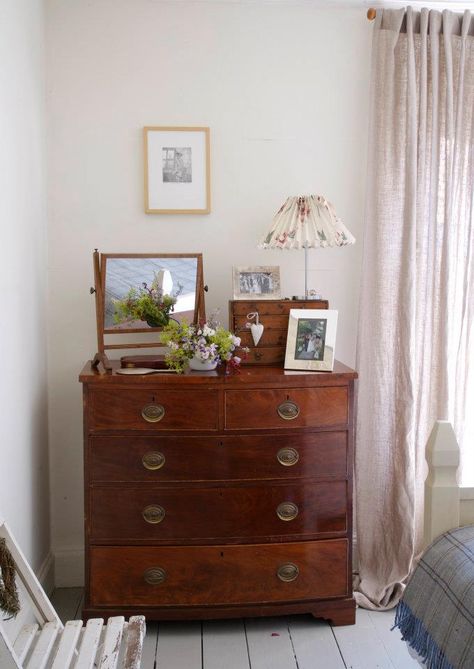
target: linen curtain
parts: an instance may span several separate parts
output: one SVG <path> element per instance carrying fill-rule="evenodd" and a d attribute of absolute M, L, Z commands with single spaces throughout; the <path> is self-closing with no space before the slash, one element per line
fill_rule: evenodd
<path fill-rule="evenodd" d="M 451 420 L 461 441 L 467 428 L 465 406 L 474 383 L 473 320 L 474 302 L 473 267 L 473 198 L 474 21 L 471 13 L 457 14 L 424 9 L 419 12 L 411 10 L 377 10 L 373 41 L 370 137 L 363 270 L 358 338 L 357 368 L 359 372 L 357 426 L 356 481 L 356 519 L 359 566 L 356 601 L 366 608 L 383 609 L 394 607 L 400 597 L 415 555 L 421 547 L 425 445 L 435 419 Z"/>

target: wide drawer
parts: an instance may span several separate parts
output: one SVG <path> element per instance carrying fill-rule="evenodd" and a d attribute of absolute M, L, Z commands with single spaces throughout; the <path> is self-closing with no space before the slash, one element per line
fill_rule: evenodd
<path fill-rule="evenodd" d="M 201 389 L 197 392 L 193 390 L 137 390 L 133 388 L 122 389 L 112 388 L 91 389 L 88 399 L 89 411 L 89 430 L 151 430 L 155 431 L 176 430 L 218 430 L 218 391 Z"/>
<path fill-rule="evenodd" d="M 229 430 L 240 429 L 238 430 L 287 428 L 322 427 L 348 424 L 348 386 L 331 386 L 329 387 L 281 389 L 245 390 L 229 390 L 225 392 L 225 428 Z"/>
<path fill-rule="evenodd" d="M 90 514 L 90 537 L 92 542 L 143 541 L 147 542 L 216 540 L 220 538 L 242 542 L 261 537 L 305 536 L 312 538 L 320 534 L 343 533 L 347 528 L 347 506 L 346 481 L 336 481 L 331 483 L 301 482 L 291 484 L 251 485 L 180 488 L 176 487 L 155 489 L 149 486 L 139 488 L 107 487 L 95 487 L 90 490 L 91 503 Z"/>
<path fill-rule="evenodd" d="M 346 596 L 349 592 L 348 581 L 348 544 L 346 539 L 313 542 L 235 546 L 220 545 L 212 546 L 154 547 L 92 547 L 90 551 L 90 605 L 96 607 L 125 607 L 188 606 L 276 602 L 320 599 Z"/>
<path fill-rule="evenodd" d="M 286 436 L 273 436 L 179 437 L 157 436 L 151 437 L 137 436 L 127 437 L 101 436 L 91 437 L 89 441 L 89 469 L 91 482 L 186 481 L 293 478 L 309 477 L 314 478 L 344 478 L 347 474 L 347 431 L 330 431 Z"/>

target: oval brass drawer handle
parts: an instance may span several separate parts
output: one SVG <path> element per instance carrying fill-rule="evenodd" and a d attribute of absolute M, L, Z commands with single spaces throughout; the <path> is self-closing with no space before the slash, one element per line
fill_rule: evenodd
<path fill-rule="evenodd" d="M 165 409 L 163 405 L 159 404 L 148 404 L 143 407 L 141 414 L 144 419 L 148 422 L 152 423 L 161 421 L 165 415 Z"/>
<path fill-rule="evenodd" d="M 284 582 L 290 582 L 295 580 L 299 575 L 299 569 L 296 564 L 289 562 L 280 566 L 277 571 L 277 575 L 280 580 Z"/>
<path fill-rule="evenodd" d="M 290 521 L 294 519 L 298 516 L 299 511 L 298 507 L 295 503 L 291 502 L 283 502 L 279 504 L 276 510 L 277 515 L 281 520 L 286 521 Z"/>
<path fill-rule="evenodd" d="M 289 467 L 295 465 L 299 460 L 299 454 L 297 450 L 290 447 L 286 447 L 279 450 L 276 457 L 278 461 L 281 465 Z"/>
<path fill-rule="evenodd" d="M 144 578 L 145 582 L 151 585 L 158 585 L 164 582 L 167 576 L 166 572 L 163 568 L 159 567 L 148 568 L 144 573 Z"/>
<path fill-rule="evenodd" d="M 143 517 L 146 522 L 152 524 L 157 524 L 163 521 L 165 517 L 165 510 L 162 506 L 158 505 L 149 505 L 143 509 L 142 514 Z"/>
<path fill-rule="evenodd" d="M 288 400 L 281 403 L 277 408 L 277 412 L 280 417 L 285 420 L 293 420 L 297 418 L 300 412 L 299 406 L 293 401 Z"/>
<path fill-rule="evenodd" d="M 156 470 L 160 469 L 164 466 L 166 459 L 163 453 L 156 451 L 149 451 L 143 455 L 142 459 L 142 463 L 145 468 L 149 470 Z"/>

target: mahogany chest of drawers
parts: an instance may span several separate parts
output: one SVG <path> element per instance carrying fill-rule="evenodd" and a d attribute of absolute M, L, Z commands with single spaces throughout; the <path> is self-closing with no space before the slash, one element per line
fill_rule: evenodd
<path fill-rule="evenodd" d="M 309 373 L 288 371 L 275 367 L 248 367 L 232 377 L 216 372 L 138 376 L 100 375 L 87 364 L 80 376 L 84 392 L 85 532 L 85 562 L 86 572 L 85 617 L 143 614 L 149 619 L 189 619 L 273 615 L 306 612 L 342 625 L 354 622 L 355 609 L 351 586 L 353 419 L 353 386 L 356 373 L 338 362 L 333 373 Z"/>

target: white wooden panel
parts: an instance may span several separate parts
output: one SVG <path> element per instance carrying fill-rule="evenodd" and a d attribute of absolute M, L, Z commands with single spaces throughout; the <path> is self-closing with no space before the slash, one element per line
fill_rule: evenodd
<path fill-rule="evenodd" d="M 386 651 L 388 654 L 393 665 L 398 669 L 419 669 L 419 663 L 410 655 L 407 644 L 401 640 L 401 632 L 397 628 L 392 631 L 395 615 L 395 609 L 388 611 L 369 611 L 369 616 L 374 626 L 378 636 L 382 642 Z"/>
<path fill-rule="evenodd" d="M 39 635 L 31 655 L 25 666 L 28 669 L 43 669 L 47 666 L 53 647 L 53 646 L 61 626 L 56 622 L 48 622 L 43 627 Z"/>
<path fill-rule="evenodd" d="M 357 609 L 356 614 L 356 625 L 333 627 L 332 629 L 347 666 L 351 669 L 394 669 L 394 665 L 391 661 L 382 642 L 378 636 L 368 611 L 363 609 Z"/>
<path fill-rule="evenodd" d="M 0 622 L 0 667 L 3 669 L 17 669 L 21 667 L 21 666 L 16 660 L 13 648 L 8 638 L 4 632 L 3 627 Z"/>
<path fill-rule="evenodd" d="M 192 622 L 182 623 L 164 623 L 160 624 L 157 649 L 157 669 L 202 669 L 201 654 L 201 622 Z"/>
<path fill-rule="evenodd" d="M 51 669 L 68 669 L 75 654 L 76 647 L 83 624 L 79 619 L 75 621 L 68 621 L 65 626 L 57 649 Z"/>
<path fill-rule="evenodd" d="M 154 622 L 147 622 L 146 635 L 144 641 L 142 655 L 142 669 L 155 669 L 155 661 L 158 638 L 158 623 Z"/>
<path fill-rule="evenodd" d="M 123 616 L 117 616 L 108 619 L 104 641 L 101 651 L 99 666 L 100 669 L 115 669 L 116 666 L 121 645 L 123 629 L 125 620 Z"/>
<path fill-rule="evenodd" d="M 38 630 L 38 624 L 32 624 L 23 626 L 14 644 L 14 649 L 17 655 L 20 664 L 23 663 L 26 656 L 34 640 Z"/>
<path fill-rule="evenodd" d="M 273 618 L 251 619 L 246 621 L 246 630 L 249 653 L 252 669 L 297 669 L 297 666 L 289 632 L 287 619 L 283 617 Z"/>
<path fill-rule="evenodd" d="M 343 661 L 331 627 L 328 623 L 320 620 L 316 620 L 310 616 L 292 616 L 289 621 L 289 628 L 294 650 L 297 660 L 299 669 L 313 669 L 316 667 L 335 669 L 345 669 L 345 665 Z M 317 664 L 314 662 L 317 658 Z"/>
<path fill-rule="evenodd" d="M 143 643 L 146 630 L 146 625 L 144 616 L 140 615 L 130 617 L 129 621 L 126 628 L 124 643 L 125 649 L 125 654 L 122 661 L 122 669 L 140 669 L 141 665 L 141 659 Z"/>
<path fill-rule="evenodd" d="M 208 669 L 246 669 L 250 668 L 244 624 L 242 620 L 227 620 L 221 621 L 203 622 L 203 668 Z"/>
<path fill-rule="evenodd" d="M 87 623 L 82 639 L 79 651 L 79 656 L 74 669 L 92 669 L 103 626 L 103 619 L 90 619 Z"/>

